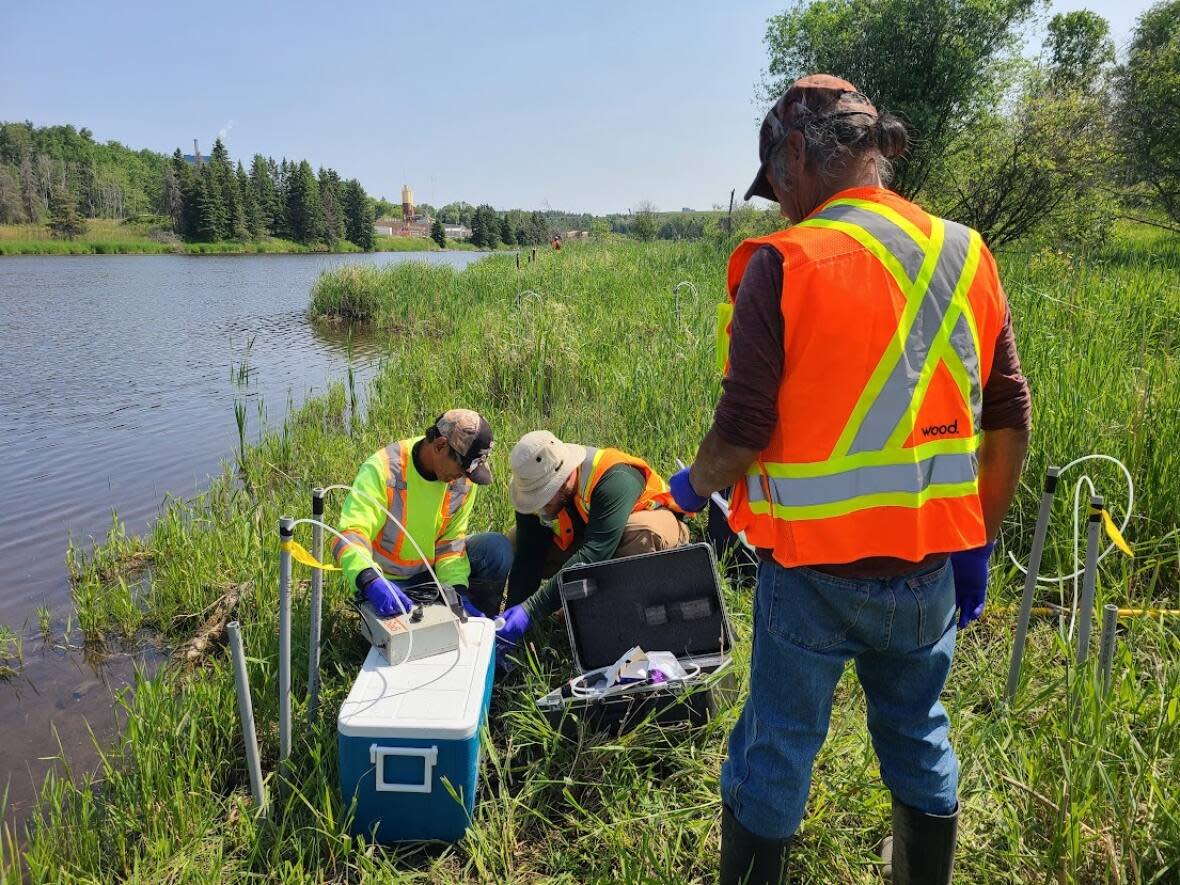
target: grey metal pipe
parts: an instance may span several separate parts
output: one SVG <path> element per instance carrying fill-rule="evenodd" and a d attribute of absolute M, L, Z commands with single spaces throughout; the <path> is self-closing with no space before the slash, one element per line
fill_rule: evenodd
<path fill-rule="evenodd" d="M 1101 691 L 1104 698 L 1108 695 L 1111 683 L 1112 672 L 1118 614 L 1118 606 L 1109 603 L 1104 606 L 1100 650 Z"/>
<path fill-rule="evenodd" d="M 308 720 L 314 722 L 318 706 L 320 659 L 323 571 L 314 567 L 311 572 L 310 599 L 310 629 L 308 663 Z M 312 525 L 312 554 L 317 561 L 323 561 L 324 533 L 323 528 L 317 524 Z M 312 517 L 318 522 L 323 522 L 325 492 L 321 487 L 312 490 Z"/>
<path fill-rule="evenodd" d="M 293 539 L 293 519 L 289 517 L 280 517 L 279 528 L 281 543 L 279 585 L 279 729 L 280 743 L 279 758 L 280 762 L 287 760 L 291 750 L 291 597 L 291 555 L 285 544 Z"/>
<path fill-rule="evenodd" d="M 259 752 L 247 672 L 245 655 L 239 621 L 232 621 L 227 626 L 227 631 L 231 653 L 239 713 L 242 726 L 248 772 L 254 801 L 259 808 L 265 810 L 266 800 L 262 776 Z"/>
<path fill-rule="evenodd" d="M 1099 533 L 1101 526 L 1101 511 L 1104 506 L 1103 496 L 1096 495 L 1091 498 L 1091 513 L 1089 517 L 1086 554 L 1079 617 L 1075 661 L 1079 668 L 1086 662 L 1092 626 L 1092 615 L 1095 597 L 1097 562 L 1099 551 Z"/>
<path fill-rule="evenodd" d="M 1014 701 L 1019 682 L 1023 656 L 1034 597 L 1053 502 L 1060 472 L 1059 467 L 1051 466 L 1046 471 L 1043 487 L 1043 491 L 1034 532 L 1021 605 L 1019 612 L 1006 689 L 1006 695 L 1009 705 Z"/>

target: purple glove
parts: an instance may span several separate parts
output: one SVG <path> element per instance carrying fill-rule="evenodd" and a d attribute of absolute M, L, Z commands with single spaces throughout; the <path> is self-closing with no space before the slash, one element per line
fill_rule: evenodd
<path fill-rule="evenodd" d="M 459 596 L 460 602 L 467 615 L 471 617 L 479 617 L 483 618 L 488 616 L 484 612 L 474 605 L 468 597 L 460 593 Z"/>
<path fill-rule="evenodd" d="M 956 602 L 960 612 L 957 628 L 962 629 L 982 615 L 985 606 L 988 578 L 988 561 L 994 547 L 994 542 L 977 548 L 951 554 L 950 559 L 954 577 Z"/>
<path fill-rule="evenodd" d="M 503 626 L 498 629 L 496 635 L 497 643 L 502 647 L 511 648 L 519 645 L 524 635 L 531 628 L 531 618 L 523 605 L 518 604 L 507 609 L 501 616 L 504 622 Z"/>
<path fill-rule="evenodd" d="M 709 499 L 698 494 L 692 486 L 689 477 L 691 467 L 686 467 L 673 474 L 669 481 L 670 492 L 677 505 L 686 512 L 693 513 L 698 512 L 707 506 Z"/>
<path fill-rule="evenodd" d="M 358 587 L 366 598 L 372 605 L 376 614 L 380 617 L 385 618 L 409 613 L 413 607 L 413 603 L 410 599 L 396 583 L 390 581 L 374 569 L 369 568 L 363 571 L 357 578 Z"/>

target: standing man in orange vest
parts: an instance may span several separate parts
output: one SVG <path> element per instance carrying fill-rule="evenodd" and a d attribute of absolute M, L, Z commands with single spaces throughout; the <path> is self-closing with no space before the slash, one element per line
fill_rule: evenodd
<path fill-rule="evenodd" d="M 508 605 L 498 637 L 506 645 L 515 645 L 536 620 L 559 609 L 560 601 L 556 575 L 566 564 L 591 563 L 687 544 L 688 531 L 662 477 L 641 459 L 616 449 L 566 444 L 547 431 L 534 431 L 521 438 L 510 455 L 510 496 L 516 512 L 515 532 L 511 535 L 516 550 L 508 580 Z"/>
<path fill-rule="evenodd" d="M 843 79 L 815 74 L 796 81 L 766 116 L 760 131 L 760 168 L 748 193 L 778 202 L 792 228 L 740 244 L 728 263 L 729 304 L 722 314 L 723 392 L 693 466 L 672 477 L 671 490 L 683 510 L 701 510 L 711 492 L 733 486 L 730 523 L 756 547 L 760 556 L 749 696 L 731 738 L 720 780 L 723 802 L 721 882 L 777 883 L 784 880 L 790 841 L 803 817 L 814 759 L 828 731 L 833 693 L 848 660 L 853 660 L 867 700 L 868 724 L 884 781 L 893 795 L 893 835 L 885 850 L 895 883 L 945 883 L 951 880 L 958 819 L 958 763 L 950 744 L 948 716 L 939 699 L 950 667 L 957 631 L 983 613 L 991 549 L 1015 491 L 1029 436 L 1030 396 L 1019 365 L 1006 301 L 993 258 L 974 230 L 934 217 L 886 188 L 892 159 L 906 150 L 906 129 Z"/>

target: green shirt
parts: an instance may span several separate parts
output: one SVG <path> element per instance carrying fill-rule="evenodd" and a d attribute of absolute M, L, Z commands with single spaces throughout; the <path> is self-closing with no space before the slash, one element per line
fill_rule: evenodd
<path fill-rule="evenodd" d="M 565 566 L 606 561 L 614 556 L 626 525 L 645 487 L 644 477 L 638 469 L 626 464 L 619 464 L 607 470 L 593 490 L 588 521 L 584 521 L 571 501 L 566 507 L 575 527 L 575 544 L 580 539 L 581 545 L 567 561 Z M 535 515 L 518 513 L 516 517 L 516 551 L 508 585 L 508 601 L 523 599 L 525 609 L 534 621 L 555 611 L 561 606 L 557 576 L 552 577 L 534 592 L 543 575 L 545 564 L 555 543 L 554 532 Z"/>

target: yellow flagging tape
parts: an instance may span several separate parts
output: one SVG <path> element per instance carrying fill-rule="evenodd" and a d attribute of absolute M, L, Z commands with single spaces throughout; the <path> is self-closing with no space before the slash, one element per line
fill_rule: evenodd
<path fill-rule="evenodd" d="M 1117 615 L 1122 618 L 1131 617 L 1173 617 L 1180 616 L 1180 609 L 1168 609 L 1118 608 Z M 1039 616 L 1053 616 L 1068 613 L 1068 609 L 1057 606 L 1035 606 L 1029 610 L 1031 614 Z M 1009 605 L 986 610 L 998 614 L 1011 614 L 1019 611 L 1019 606 Z"/>
<path fill-rule="evenodd" d="M 715 358 L 719 372 L 724 375 L 729 360 L 730 328 L 734 312 L 734 304 L 728 301 L 717 305 L 717 315 L 715 331 Z"/>
<path fill-rule="evenodd" d="M 1104 508 L 1100 510 L 1103 520 L 1105 528 L 1107 534 L 1117 547 L 1129 557 L 1134 557 L 1133 551 L 1124 538 L 1107 510 Z M 1093 512 L 1094 508 L 1090 511 Z"/>
<path fill-rule="evenodd" d="M 312 568 L 316 568 L 325 571 L 339 571 L 340 569 L 336 566 L 320 562 L 305 548 L 296 541 L 292 540 L 291 541 L 283 542 L 280 546 L 282 550 L 290 553 L 295 560 L 302 564 Z"/>

